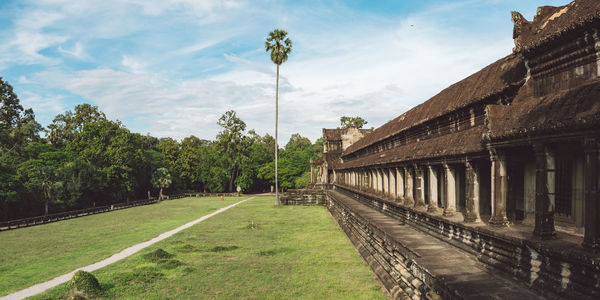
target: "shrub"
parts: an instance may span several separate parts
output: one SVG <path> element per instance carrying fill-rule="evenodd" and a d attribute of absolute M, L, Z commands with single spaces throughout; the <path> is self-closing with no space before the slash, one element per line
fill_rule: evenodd
<path fill-rule="evenodd" d="M 70 282 L 70 287 L 76 290 L 76 292 L 87 294 L 96 294 L 101 291 L 100 285 L 97 279 L 91 273 L 79 270 L 74 275 Z"/>
<path fill-rule="evenodd" d="M 303 173 L 300 177 L 296 178 L 295 183 L 295 188 L 300 189 L 306 188 L 309 183 L 310 185 L 311 180 L 310 179 L 310 171 L 306 171 L 308 172 Z"/>
<path fill-rule="evenodd" d="M 153 262 L 158 262 L 158 261 L 171 258 L 173 255 L 160 248 L 152 252 L 148 253 L 143 256 L 146 260 Z"/>

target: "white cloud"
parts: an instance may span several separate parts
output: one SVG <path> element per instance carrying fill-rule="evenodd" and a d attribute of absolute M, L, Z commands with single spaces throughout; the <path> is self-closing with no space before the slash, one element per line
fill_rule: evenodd
<path fill-rule="evenodd" d="M 80 42 L 76 42 L 76 43 L 72 49 L 63 48 L 62 45 L 59 45 L 58 49 L 60 52 L 74 57 L 80 59 L 84 58 L 85 56 L 84 50 L 82 45 Z"/>
<path fill-rule="evenodd" d="M 148 65 L 144 62 L 138 59 L 125 55 L 122 56 L 121 64 L 131 72 L 135 74 L 139 74 L 144 73 L 147 66 Z"/>
<path fill-rule="evenodd" d="M 248 42 L 248 31 L 254 37 L 254 30 L 285 26 L 294 42 L 294 50 L 289 60 L 281 66 L 280 89 L 280 144 L 284 144 L 292 133 L 298 132 L 315 140 L 321 133 L 321 128 L 338 127 L 340 115 L 360 116 L 369 121 L 368 126 L 379 126 L 429 98 L 441 90 L 509 53 L 512 46 L 510 29 L 502 36 L 495 33 L 471 35 L 468 30 L 444 26 L 440 20 L 448 18 L 474 1 L 466 1 L 402 18 L 350 14 L 351 22 L 330 21 L 348 12 L 328 7 L 326 11 L 313 12 L 313 8 L 284 10 L 272 1 L 273 9 L 266 10 L 261 3 L 250 5 L 242 1 L 143 0 L 101 1 L 33 0 L 48 12 L 33 11 L 24 14 L 14 30 L 23 34 L 7 49 L 0 45 L 0 66 L 6 63 L 6 57 L 28 63 L 58 64 L 61 60 L 40 54 L 41 50 L 56 46 L 61 53 L 80 58 L 89 57 L 92 64 L 83 70 L 63 64 L 32 76 L 28 74 L 23 81 L 78 95 L 96 104 L 111 117 L 123 120 L 129 128 L 154 135 L 182 138 L 191 134 L 212 140 L 219 130 L 216 121 L 223 112 L 233 108 L 252 130 L 273 134 L 274 123 L 275 68 L 262 48 L 262 37 Z M 169 40 L 171 20 L 190 32 L 180 40 Z M 38 111 L 59 109 L 46 106 L 35 95 L 24 97 Z M 103 53 L 93 55 L 94 41 Z M 33 22 L 44 13 L 48 14 L 42 23 Z M 110 61 L 105 61 L 105 52 L 114 51 L 113 57 L 106 55 Z M 118 39 L 127 46 L 112 42 Z M 101 40 L 106 44 L 98 46 L 97 40 Z M 162 30 L 168 34 L 154 35 Z M 65 102 L 58 98 L 51 101 Z"/>

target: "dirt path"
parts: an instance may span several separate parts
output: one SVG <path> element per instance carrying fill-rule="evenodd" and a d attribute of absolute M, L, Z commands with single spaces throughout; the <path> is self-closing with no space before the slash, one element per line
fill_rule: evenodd
<path fill-rule="evenodd" d="M 81 270 L 91 272 L 116 262 L 132 255 L 147 247 L 165 239 L 177 233 L 194 225 L 231 208 L 246 201 L 253 199 L 255 197 L 251 197 L 246 199 L 222 208 L 214 212 L 192 221 L 174 229 L 163 233 L 156 237 L 148 241 L 140 243 L 125 249 L 120 252 L 109 257 L 103 260 L 77 269 L 69 273 L 57 277 L 48 281 L 34 285 L 30 287 L 2 297 L 1 296 L 0 300 L 18 299 L 22 299 L 36 295 L 56 286 L 66 282 L 70 280 L 76 271 Z"/>

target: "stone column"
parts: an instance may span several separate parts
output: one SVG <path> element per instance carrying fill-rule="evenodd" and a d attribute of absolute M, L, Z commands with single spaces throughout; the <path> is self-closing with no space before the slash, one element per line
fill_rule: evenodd
<path fill-rule="evenodd" d="M 430 198 L 427 211 L 430 212 L 436 212 L 438 208 L 438 202 L 437 204 L 438 194 L 438 185 L 437 170 L 431 165 L 427 167 L 429 174 L 429 193 L 428 193 Z"/>
<path fill-rule="evenodd" d="M 377 190 L 377 179 L 376 174 L 374 169 L 370 171 L 371 177 L 371 192 L 375 193 Z"/>
<path fill-rule="evenodd" d="M 495 226 L 508 226 L 509 222 L 507 218 L 506 209 L 506 205 L 508 193 L 508 185 L 506 165 L 506 159 L 504 155 L 500 154 L 493 148 L 490 152 L 490 156 L 492 163 L 491 169 L 492 183 L 492 216 L 489 221 L 489 224 Z"/>
<path fill-rule="evenodd" d="M 389 176 L 387 168 L 383 168 L 382 171 L 383 184 L 382 186 L 384 198 L 385 197 L 387 198 L 389 195 Z"/>
<path fill-rule="evenodd" d="M 379 193 L 383 193 L 384 189 L 383 188 L 383 173 L 381 169 L 378 169 L 377 171 L 378 187 L 378 191 Z"/>
<path fill-rule="evenodd" d="M 599 176 L 600 158 L 597 139 L 587 138 L 589 139 L 584 140 L 585 162 L 584 172 L 585 206 L 585 229 L 583 245 L 584 247 L 597 250 L 600 249 L 600 184 L 598 176 Z"/>
<path fill-rule="evenodd" d="M 413 177 L 412 172 L 410 168 L 406 168 L 405 171 L 405 176 L 406 174 L 405 181 L 405 199 L 404 204 L 407 206 L 412 206 L 414 205 L 413 186 Z"/>
<path fill-rule="evenodd" d="M 479 186 L 480 182 L 479 171 L 477 167 L 473 162 L 474 161 L 467 160 L 465 164 L 466 176 L 466 213 L 464 217 L 464 222 L 470 223 L 471 222 L 481 222 L 479 211 L 480 195 Z"/>
<path fill-rule="evenodd" d="M 554 155 L 547 146 L 540 144 L 534 144 L 533 147 L 536 159 L 536 187 L 535 210 L 535 222 L 534 235 L 546 239 L 550 239 L 555 235 L 554 220 L 555 194 L 555 160 Z"/>
<path fill-rule="evenodd" d="M 456 210 L 456 185 L 455 174 L 454 169 L 447 164 L 443 164 L 444 172 L 444 180 L 445 186 L 444 190 L 445 194 L 445 201 L 446 201 L 444 210 L 443 215 L 448 217 L 453 216 Z"/>
<path fill-rule="evenodd" d="M 399 201 L 403 201 L 405 196 L 404 191 L 404 169 L 402 168 L 396 168 L 397 188 L 397 192 Z"/>
<path fill-rule="evenodd" d="M 391 168 L 389 169 L 388 169 L 390 181 L 389 183 L 390 189 L 390 198 L 394 200 L 397 198 L 396 186 L 396 173 L 395 168 Z"/>
<path fill-rule="evenodd" d="M 416 195 L 414 195 L 415 204 L 413 205 L 416 207 L 423 207 L 425 206 L 424 197 L 424 188 L 425 190 L 424 182 L 423 169 L 420 167 L 415 165 L 415 187 Z"/>
<path fill-rule="evenodd" d="M 313 160 L 311 157 L 310 162 L 310 177 L 311 175 L 310 182 L 312 184 L 314 184 L 314 167 Z"/>

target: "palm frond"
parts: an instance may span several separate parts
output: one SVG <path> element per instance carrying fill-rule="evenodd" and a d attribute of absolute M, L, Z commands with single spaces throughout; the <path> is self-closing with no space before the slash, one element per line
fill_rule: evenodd
<path fill-rule="evenodd" d="M 290 39 L 286 37 L 288 32 L 279 29 L 275 29 L 274 31 L 270 32 L 266 40 L 265 44 L 265 48 L 266 52 L 271 52 L 271 59 L 274 63 L 278 65 L 286 61 L 292 48 L 292 43 Z"/>

